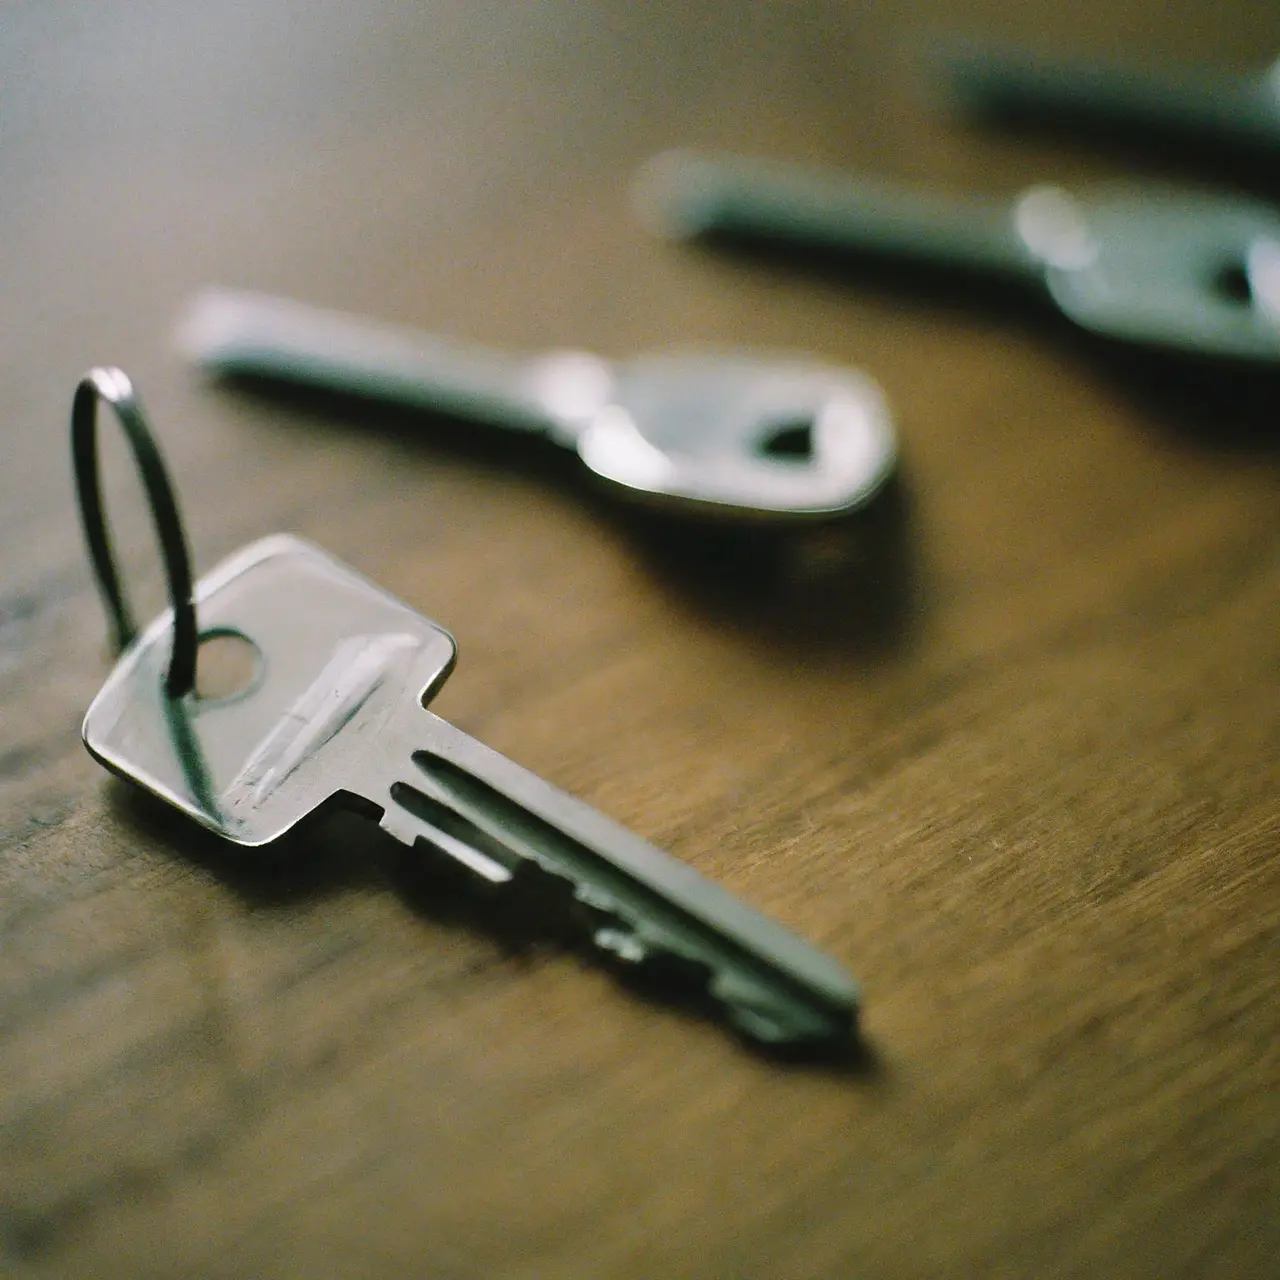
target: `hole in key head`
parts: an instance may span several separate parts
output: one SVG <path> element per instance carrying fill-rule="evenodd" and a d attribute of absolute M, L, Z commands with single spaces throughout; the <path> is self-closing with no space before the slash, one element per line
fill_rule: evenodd
<path fill-rule="evenodd" d="M 758 446 L 760 452 L 768 457 L 799 462 L 811 461 L 813 454 L 813 421 L 809 418 L 786 421 L 772 426 L 761 439 Z"/>
<path fill-rule="evenodd" d="M 1243 305 L 1253 305 L 1253 291 L 1248 271 L 1244 262 L 1235 262 L 1219 269 L 1215 274 L 1213 280 L 1214 287 L 1219 296 L 1233 302 Z"/>
<path fill-rule="evenodd" d="M 259 683 L 263 670 L 263 657 L 257 645 L 245 635 L 229 628 L 215 628 L 201 634 L 197 656 L 195 698 L 202 702 L 224 701 L 249 692 Z"/>

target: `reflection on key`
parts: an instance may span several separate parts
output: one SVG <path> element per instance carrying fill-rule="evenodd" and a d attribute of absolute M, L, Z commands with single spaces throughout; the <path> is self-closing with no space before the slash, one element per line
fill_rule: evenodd
<path fill-rule="evenodd" d="M 235 697 L 169 699 L 163 686 L 172 640 L 169 614 L 157 619 L 124 655 L 85 715 L 84 739 L 92 755 L 236 845 L 255 849 L 279 839 L 309 816 L 336 803 L 378 817 L 384 830 L 407 845 L 428 844 L 486 883 L 538 908 L 556 901 L 600 952 L 625 969 L 674 979 L 689 996 L 713 1002 L 732 1026 L 756 1041 L 784 1046 L 847 1043 L 855 1028 L 858 988 L 836 962 L 655 847 L 424 709 L 453 666 L 455 645 L 447 632 L 319 549 L 294 537 L 275 535 L 233 555 L 198 584 L 195 596 L 203 627 L 248 636 L 262 656 L 260 677 Z"/>

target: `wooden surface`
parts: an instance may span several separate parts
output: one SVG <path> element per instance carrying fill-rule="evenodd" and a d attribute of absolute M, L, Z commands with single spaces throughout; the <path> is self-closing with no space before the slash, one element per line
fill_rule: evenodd
<path fill-rule="evenodd" d="M 17 1276 L 828 1277 L 1272 1277 L 1280 1264 L 1280 697 L 1280 530 L 1275 405 L 1226 377 L 1189 389 L 1006 308 L 656 244 L 629 215 L 625 186 L 641 159 L 667 145 L 722 146 L 967 190 L 1160 171 L 1152 160 L 958 121 L 932 94 L 918 54 L 935 32 L 989 33 L 1068 51 L 1257 69 L 1280 49 L 1280 9 L 1248 0 L 786 4 L 569 2 L 38 4 L 7 4 L 0 60 L 0 1113 L 0 1272 Z M 578 957 L 524 938 L 353 820 L 315 833 L 298 863 L 238 862 L 107 778 L 80 746 L 78 723 L 110 660 L 71 499 L 65 421 L 75 377 L 99 362 L 120 362 L 143 389 L 177 480 L 200 566 L 276 529 L 309 535 L 453 630 L 462 652 L 440 713 L 692 863 L 830 950 L 864 981 L 866 1056 L 854 1069 L 798 1069 L 755 1058 L 716 1026 L 639 1000 Z M 773 553 L 633 520 L 583 488 L 563 458 L 433 422 L 200 386 L 169 345 L 181 303 L 206 283 L 261 288 L 518 348 L 583 345 L 611 355 L 702 344 L 803 350 L 873 372 L 895 404 L 906 452 L 901 508 L 849 536 L 862 561 L 814 584 Z M 111 508 L 137 597 L 149 612 L 162 602 L 156 554 L 122 448 L 110 431 Z"/>

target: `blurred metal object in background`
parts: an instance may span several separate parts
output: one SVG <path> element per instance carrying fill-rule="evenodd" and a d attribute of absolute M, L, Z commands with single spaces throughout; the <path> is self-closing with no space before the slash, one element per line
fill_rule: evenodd
<path fill-rule="evenodd" d="M 943 76 L 951 93 L 970 110 L 993 117 L 1030 118 L 1101 129 L 1120 129 L 1162 136 L 1199 147 L 1222 147 L 1280 155 L 1280 60 L 1256 75 L 1236 76 L 1188 68 L 1154 69 L 1118 63 L 1077 60 L 981 44 L 963 43 L 947 50 L 942 57 Z"/>
<path fill-rule="evenodd" d="M 680 240 L 722 239 L 783 245 L 838 254 L 872 255 L 958 271 L 1043 293 L 1074 323 L 1098 336 L 1176 354 L 1270 365 L 1280 362 L 1280 331 L 1267 308 L 1256 305 L 1250 272 L 1260 246 L 1280 245 L 1280 218 L 1269 206 L 1243 198 L 1170 186 L 1120 184 L 1078 197 L 1054 186 L 1035 186 L 1008 202 L 983 202 L 922 194 L 862 178 L 744 157 L 674 151 L 652 158 L 637 180 L 636 201 L 641 216 L 659 232 Z"/>
<path fill-rule="evenodd" d="M 646 356 L 616 365 L 582 351 L 562 351 L 530 356 L 500 352 L 262 294 L 209 291 L 199 296 L 180 325 L 179 344 L 190 358 L 215 376 L 262 377 L 482 421 L 521 432 L 538 433 L 575 452 L 588 469 L 620 494 L 711 515 L 753 520 L 802 520 L 843 516 L 868 503 L 894 472 L 898 452 L 890 412 L 880 389 L 864 374 L 799 357 L 707 353 Z"/>

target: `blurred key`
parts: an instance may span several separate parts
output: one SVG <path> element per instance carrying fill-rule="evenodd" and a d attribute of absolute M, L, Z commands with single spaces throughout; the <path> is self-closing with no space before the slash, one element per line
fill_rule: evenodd
<path fill-rule="evenodd" d="M 1241 76 L 1188 67 L 1161 69 L 1101 61 L 1075 60 L 982 44 L 966 44 L 950 49 L 942 58 L 944 84 L 959 102 L 973 112 L 994 118 L 1035 119 L 1060 124 L 1157 135 L 1198 146 L 1228 146 L 1235 150 L 1280 152 L 1280 61 L 1255 74 Z"/>

